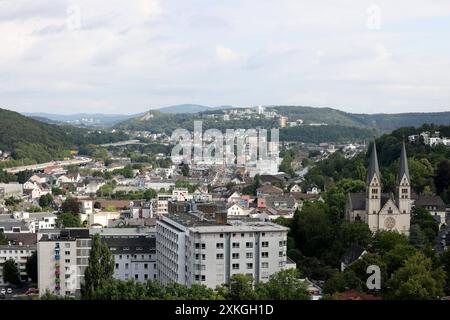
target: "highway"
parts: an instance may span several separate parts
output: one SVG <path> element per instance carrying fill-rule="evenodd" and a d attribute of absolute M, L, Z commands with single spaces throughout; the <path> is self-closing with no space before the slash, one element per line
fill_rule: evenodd
<path fill-rule="evenodd" d="M 58 161 L 49 162 L 45 163 L 30 165 L 16 167 L 8 168 L 5 169 L 6 172 L 13 174 L 28 170 L 32 171 L 36 171 L 45 169 L 46 167 L 53 166 L 62 166 L 79 165 L 86 164 L 92 161 L 92 159 L 85 157 L 76 157 L 76 158 L 68 160 Z"/>

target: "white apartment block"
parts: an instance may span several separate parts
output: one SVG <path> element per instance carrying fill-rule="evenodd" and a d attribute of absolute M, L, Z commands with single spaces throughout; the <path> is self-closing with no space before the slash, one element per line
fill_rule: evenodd
<path fill-rule="evenodd" d="M 28 259 L 36 250 L 36 245 L 0 245 L 0 286 L 6 285 L 3 278 L 3 266 L 5 262 L 11 259 L 15 261 L 20 273 L 20 277 L 23 281 L 27 281 L 28 277 L 26 271 L 26 264 Z"/>
<path fill-rule="evenodd" d="M 212 288 L 229 281 L 230 277 L 236 274 L 243 274 L 250 275 L 255 279 L 255 283 L 267 281 L 270 275 L 287 268 L 296 268 L 288 259 L 286 253 L 287 228 L 270 222 L 263 222 L 254 219 L 227 221 L 226 212 L 215 213 L 215 217 L 206 219 L 203 214 L 171 214 L 163 217 L 157 223 L 156 249 L 157 253 L 157 266 L 160 282 L 164 285 L 174 282 L 189 286 L 196 283 L 205 285 Z"/>
<path fill-rule="evenodd" d="M 114 258 L 114 264 L 115 264 L 113 278 L 121 280 L 133 280 L 144 283 L 150 280 L 157 280 L 156 241 L 155 237 L 141 235 L 137 236 L 133 235 L 127 236 L 102 236 L 102 240 L 106 242 Z"/>
<path fill-rule="evenodd" d="M 38 259 L 38 280 L 39 294 L 42 295 L 48 291 L 54 294 L 64 296 L 76 296 L 80 294 L 81 286 L 84 280 L 84 273 L 89 261 L 89 257 L 91 242 L 88 229 L 73 228 L 61 230 L 57 232 L 53 231 L 42 231 L 38 238 L 39 239 L 37 247 Z"/>

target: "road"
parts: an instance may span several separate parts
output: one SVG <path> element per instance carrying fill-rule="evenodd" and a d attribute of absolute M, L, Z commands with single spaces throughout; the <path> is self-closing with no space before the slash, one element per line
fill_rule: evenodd
<path fill-rule="evenodd" d="M 77 157 L 75 158 L 70 160 L 56 161 L 38 164 L 22 166 L 9 168 L 5 169 L 6 171 L 7 172 L 13 174 L 28 170 L 32 171 L 36 171 L 45 169 L 46 167 L 55 166 L 62 166 L 79 165 L 86 164 L 92 161 L 92 159 L 85 157 Z"/>

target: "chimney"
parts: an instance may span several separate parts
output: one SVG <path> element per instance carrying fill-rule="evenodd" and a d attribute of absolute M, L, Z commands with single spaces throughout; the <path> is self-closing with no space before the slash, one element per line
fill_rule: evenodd
<path fill-rule="evenodd" d="M 219 224 L 223 225 L 227 224 L 227 211 L 219 211 L 215 213 L 216 223 Z"/>

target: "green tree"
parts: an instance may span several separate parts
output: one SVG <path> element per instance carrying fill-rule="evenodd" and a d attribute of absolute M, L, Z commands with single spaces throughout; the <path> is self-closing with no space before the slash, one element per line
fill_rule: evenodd
<path fill-rule="evenodd" d="M 78 214 L 68 213 L 59 213 L 58 216 L 56 220 L 56 224 L 57 228 L 74 228 L 81 227 L 81 223 L 80 218 Z"/>
<path fill-rule="evenodd" d="M 144 195 L 144 199 L 148 201 L 149 200 L 153 199 L 157 197 L 157 193 L 154 189 L 150 188 L 149 188 L 145 190 Z"/>
<path fill-rule="evenodd" d="M 39 199 L 39 205 L 41 208 L 45 208 L 50 207 L 50 206 L 53 202 L 53 196 L 50 194 L 45 194 L 47 195 L 42 195 Z"/>
<path fill-rule="evenodd" d="M 339 241 L 343 249 L 343 250 L 347 250 L 356 245 L 360 246 L 365 247 L 369 244 L 372 238 L 372 233 L 367 223 L 362 222 L 358 221 L 352 222 L 345 220 L 340 224 L 339 229 L 339 235 L 337 241 Z"/>
<path fill-rule="evenodd" d="M 0 232 L 0 245 L 8 245 L 9 242 L 4 235 L 3 232 Z"/>
<path fill-rule="evenodd" d="M 343 292 L 352 289 L 358 291 L 362 291 L 363 285 L 360 279 L 356 275 L 353 271 L 350 270 L 346 272 L 337 272 L 329 279 L 325 283 L 323 289 L 323 293 L 329 295 L 339 292 Z"/>
<path fill-rule="evenodd" d="M 3 278 L 4 282 L 9 283 L 15 285 L 19 285 L 21 281 L 20 279 L 20 275 L 16 262 L 12 259 L 8 259 L 3 265 Z"/>
<path fill-rule="evenodd" d="M 37 263 L 38 265 L 37 256 L 37 251 L 34 251 L 30 257 L 28 257 L 26 264 L 26 271 L 28 278 L 30 278 L 33 283 L 37 283 L 38 276 Z"/>
<path fill-rule="evenodd" d="M 418 252 L 406 260 L 403 267 L 396 271 L 392 279 L 389 283 L 390 291 L 388 295 L 391 299 L 402 300 L 427 300 L 436 299 L 444 295 L 444 288 L 446 276 L 443 267 L 433 267 L 432 259 L 425 257 L 422 253 Z"/>
<path fill-rule="evenodd" d="M 442 192 L 446 189 L 450 187 L 450 161 L 448 160 L 444 160 L 439 163 L 437 167 L 436 174 L 434 177 L 434 182 L 436 189 L 437 192 L 440 193 Z"/>
<path fill-rule="evenodd" d="M 97 233 L 92 240 L 91 250 L 90 251 L 89 264 L 85 271 L 85 281 L 82 287 L 82 297 L 85 299 L 95 299 L 97 294 L 102 291 L 113 278 L 114 268 L 114 259 L 106 243 L 101 240 L 100 236 Z"/>
<path fill-rule="evenodd" d="M 234 274 L 230 279 L 229 283 L 221 286 L 218 290 L 222 296 L 229 300 L 252 300 L 256 299 L 256 294 L 253 288 L 253 278 L 250 276 L 242 274 Z"/>
<path fill-rule="evenodd" d="M 307 286 L 305 282 L 299 279 L 300 277 L 298 270 L 294 269 L 280 271 L 270 276 L 268 282 L 258 284 L 255 289 L 258 299 L 267 300 L 309 300 L 310 298 L 307 288 Z"/>
<path fill-rule="evenodd" d="M 61 207 L 62 212 L 66 213 L 70 213 L 77 214 L 81 212 L 81 202 L 74 198 L 68 198 L 68 199 L 64 201 Z"/>
<path fill-rule="evenodd" d="M 417 252 L 416 248 L 409 244 L 399 243 L 401 244 L 394 245 L 396 246 L 384 254 L 383 261 L 386 263 L 388 276 L 390 275 L 403 266 L 405 261 L 410 257 L 416 254 Z"/>
<path fill-rule="evenodd" d="M 423 232 L 420 226 L 416 224 L 412 224 L 410 228 L 410 243 L 415 247 L 419 249 L 423 249 L 428 241 L 426 234 Z"/>
<path fill-rule="evenodd" d="M 395 231 L 380 231 L 375 234 L 372 244 L 371 250 L 380 254 L 383 254 L 388 251 L 393 249 L 396 245 L 401 244 L 409 244 L 408 237 Z"/>

